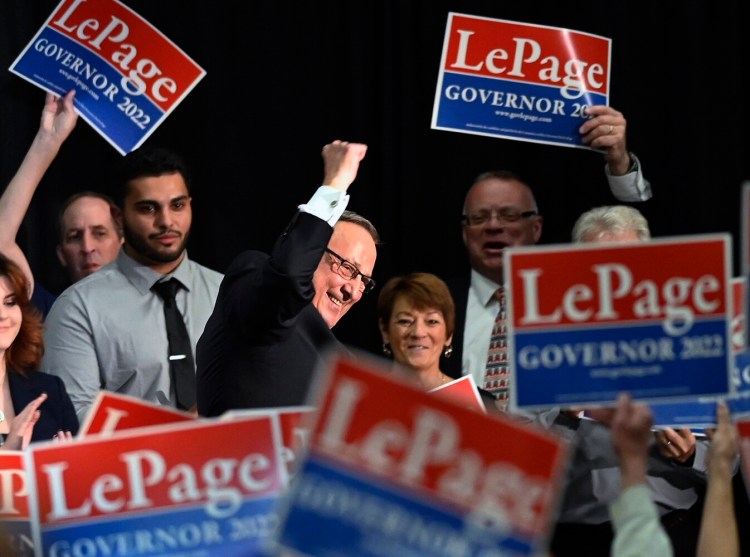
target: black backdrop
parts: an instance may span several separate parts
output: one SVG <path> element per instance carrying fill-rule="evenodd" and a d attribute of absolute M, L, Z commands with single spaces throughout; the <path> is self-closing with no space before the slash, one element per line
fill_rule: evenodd
<path fill-rule="evenodd" d="M 654 189 L 654 199 L 638 205 L 650 221 L 655 237 L 725 231 L 733 234 L 735 273 L 739 268 L 740 194 L 742 181 L 748 177 L 748 115 L 741 81 L 747 80 L 748 43 L 740 1 L 618 2 L 587 1 L 521 2 L 470 0 L 391 0 L 254 1 L 126 0 L 127 4 L 166 34 L 207 71 L 207 75 L 146 142 L 178 149 L 190 162 L 194 175 L 194 223 L 188 251 L 193 259 L 222 272 L 239 251 L 249 248 L 267 249 L 300 202 L 304 202 L 322 180 L 321 146 L 336 138 L 364 142 L 370 147 L 353 188 L 350 207 L 371 218 L 384 237 L 374 277 L 381 282 L 396 273 L 422 269 L 448 276 L 468 269 L 460 235 L 459 219 L 464 193 L 472 178 L 481 171 L 508 167 L 534 185 L 545 222 L 542 243 L 566 242 L 576 216 L 592 206 L 613 203 L 605 180 L 601 155 L 588 151 L 431 130 L 430 120 L 448 11 L 563 27 L 613 38 L 611 101 L 628 119 L 629 146 L 639 155 Z M 56 262 L 54 222 L 61 199 L 83 188 L 108 192 L 107 171 L 119 154 L 82 120 L 38 190 L 19 237 L 39 280 L 55 292 L 65 287 L 65 277 Z M 6 70 L 57 5 L 56 0 L 0 0 L 0 184 L 8 183 L 35 133 L 45 93 Z M 338 337 L 355 344 L 368 344 L 377 337 L 374 309 L 377 290 L 337 326 Z"/>

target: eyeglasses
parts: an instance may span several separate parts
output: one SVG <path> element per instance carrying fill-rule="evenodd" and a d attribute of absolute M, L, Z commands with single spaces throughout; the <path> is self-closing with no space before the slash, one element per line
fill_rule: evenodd
<path fill-rule="evenodd" d="M 493 216 L 499 221 L 510 222 L 516 222 L 523 218 L 526 218 L 538 215 L 536 210 L 523 211 L 523 212 L 508 208 L 504 208 L 496 211 L 482 210 L 466 215 L 462 215 L 462 223 L 467 226 L 480 226 L 490 221 Z"/>
<path fill-rule="evenodd" d="M 332 260 L 331 263 L 331 269 L 339 275 L 348 280 L 354 280 L 358 275 L 361 276 L 361 289 L 363 293 L 367 293 L 373 290 L 376 284 L 372 277 L 363 274 L 356 266 L 339 255 L 327 247 L 325 251 L 340 261 Z"/>

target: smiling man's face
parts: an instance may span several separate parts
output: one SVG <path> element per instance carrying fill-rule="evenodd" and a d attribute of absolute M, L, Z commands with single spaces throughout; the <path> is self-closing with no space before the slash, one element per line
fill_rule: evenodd
<path fill-rule="evenodd" d="M 542 217 L 537 215 L 529 216 L 510 222 L 503 219 L 501 213 L 524 213 L 536 210 L 536 204 L 529 188 L 517 180 L 492 177 L 477 182 L 472 186 L 467 194 L 464 206 L 464 215 L 472 215 L 487 213 L 493 215 L 480 225 L 464 224 L 462 234 L 472 268 L 484 276 L 499 284 L 503 284 L 503 252 L 506 247 L 536 244 L 541 236 L 542 226 Z"/>
<path fill-rule="evenodd" d="M 331 329 L 347 311 L 364 295 L 361 276 L 357 275 L 354 279 L 346 279 L 334 270 L 336 263 L 341 262 L 329 253 L 325 252 L 313 276 L 314 295 L 313 304 Z M 357 224 L 346 221 L 338 221 L 327 247 L 353 265 L 364 275 L 371 276 L 377 255 L 375 242 L 369 231 Z"/>

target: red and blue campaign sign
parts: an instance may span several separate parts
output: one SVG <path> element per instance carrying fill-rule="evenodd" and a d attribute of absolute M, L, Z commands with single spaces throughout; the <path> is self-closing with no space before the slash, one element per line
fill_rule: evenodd
<path fill-rule="evenodd" d="M 40 555 L 138 555 L 142 557 L 169 555 L 206 555 L 239 556 L 258 555 L 268 547 L 278 523 L 275 505 L 285 482 L 279 429 L 269 417 L 257 416 L 224 421 L 200 420 L 128 430 L 105 436 L 92 436 L 70 443 L 32 445 L 27 452 L 34 543 Z"/>
<path fill-rule="evenodd" d="M 98 395 L 79 430 L 78 437 L 95 434 L 111 434 L 116 431 L 141 427 L 178 422 L 190 421 L 195 419 L 191 414 L 148 402 L 139 398 L 110 391 L 102 390 Z"/>
<path fill-rule="evenodd" d="M 651 406 L 654 425 L 659 427 L 688 428 L 699 430 L 716 426 L 716 398 L 721 398 L 726 401 L 732 416 L 747 416 L 750 412 L 750 352 L 734 352 L 734 363 L 732 375 L 732 385 L 735 392 L 721 397 L 702 397 L 692 400 L 677 402 L 652 402 Z"/>
<path fill-rule="evenodd" d="M 590 105 L 609 105 L 609 91 L 611 39 L 572 30 L 454 13 L 449 13 L 433 110 L 432 128 L 451 131 L 557 145 L 586 148 L 577 130 L 587 117 L 583 111 Z"/>
<path fill-rule="evenodd" d="M 469 407 L 474 408 L 482 412 L 486 412 L 486 409 L 479 393 L 472 375 L 465 375 L 446 384 L 441 385 L 428 392 L 436 393 L 441 396 L 450 396 L 458 402 L 465 404 Z"/>
<path fill-rule="evenodd" d="M 305 450 L 309 433 L 306 424 L 306 417 L 313 412 L 315 408 L 304 406 L 294 406 L 290 407 L 281 407 L 238 410 L 231 410 L 223 414 L 221 418 L 230 419 L 247 416 L 266 415 L 278 422 L 281 434 L 283 460 L 284 460 L 289 479 L 293 476 L 297 466 L 300 453 Z"/>
<path fill-rule="evenodd" d="M 461 401 L 429 393 L 360 357 L 356 360 L 334 359 L 316 390 L 317 411 L 310 432 L 309 448 L 284 499 L 278 540 L 282 549 L 291 549 L 295 555 L 365 557 L 393 555 L 492 557 L 535 554 L 544 547 L 556 505 L 567 452 L 565 441 L 547 431 L 481 412 Z"/>
<path fill-rule="evenodd" d="M 34 556 L 33 538 L 31 529 L 26 470 L 23 451 L 0 451 L 0 537 L 4 537 L 9 547 L 14 550 L 13 557 Z"/>
<path fill-rule="evenodd" d="M 505 252 L 506 287 L 510 298 L 508 346 L 511 366 L 511 408 L 540 408 L 612 403 L 623 390 L 640 400 L 678 399 L 726 395 L 730 390 L 732 352 L 729 332 L 731 317 L 730 268 L 731 236 L 717 234 L 655 240 L 630 244 L 588 244 L 514 248 Z"/>
<path fill-rule="evenodd" d="M 733 415 L 746 415 L 750 407 L 750 354 L 746 349 L 746 279 L 734 277 L 730 281 L 732 296 L 731 329 L 731 342 L 734 364 L 732 368 L 732 385 L 737 394 L 722 398 L 726 400 Z M 688 427 L 698 431 L 710 427 L 715 427 L 716 421 L 715 409 L 716 401 L 715 396 L 692 401 L 657 403 L 651 405 L 655 425 L 662 427 Z"/>
<path fill-rule="evenodd" d="M 116 0 L 63 0 L 24 50 L 11 65 L 10 71 L 52 93 L 61 95 L 76 88 L 75 106 L 82 117 L 123 155 L 139 147 L 204 76 L 206 72 L 165 36 L 131 9 Z"/>

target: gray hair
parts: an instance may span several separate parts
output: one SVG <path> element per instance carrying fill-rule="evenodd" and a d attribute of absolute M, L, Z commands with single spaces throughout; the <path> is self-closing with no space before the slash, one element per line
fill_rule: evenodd
<path fill-rule="evenodd" d="M 375 227 L 368 219 L 353 211 L 349 210 L 345 210 L 339 219 L 339 222 L 349 222 L 360 226 L 366 230 L 372 237 L 376 246 L 381 244 L 379 233 Z"/>
<path fill-rule="evenodd" d="M 583 213 L 575 223 L 572 233 L 572 241 L 578 243 L 583 242 L 585 237 L 592 235 L 599 236 L 603 234 L 607 234 L 634 231 L 641 241 L 650 239 L 650 231 L 647 220 L 637 209 L 624 205 L 597 207 Z"/>

